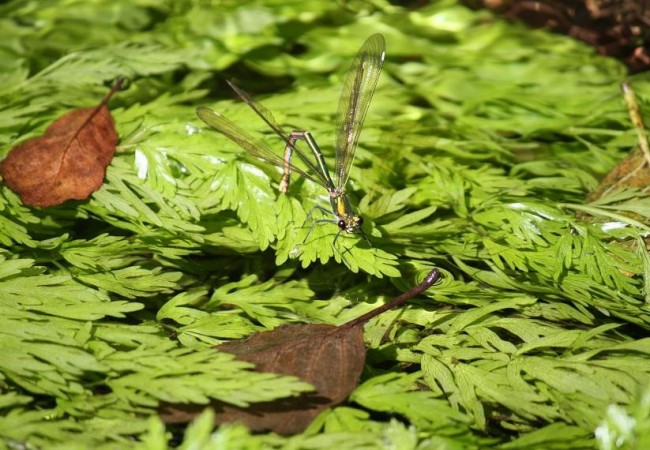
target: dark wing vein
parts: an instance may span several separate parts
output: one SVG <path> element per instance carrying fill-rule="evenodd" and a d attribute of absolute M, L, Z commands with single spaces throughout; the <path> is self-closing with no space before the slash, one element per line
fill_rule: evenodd
<path fill-rule="evenodd" d="M 203 106 L 199 106 L 196 111 L 198 117 L 210 126 L 214 128 L 239 146 L 253 156 L 264 160 L 282 168 L 286 165 L 284 159 L 273 152 L 264 144 L 257 140 L 236 124 L 218 112 L 208 107 Z M 322 180 L 311 175 L 290 163 L 290 169 L 295 172 L 320 185 L 326 187 Z"/>
<path fill-rule="evenodd" d="M 336 184 L 337 189 L 342 190 L 346 184 L 361 130 L 384 63 L 385 53 L 385 40 L 381 34 L 374 34 L 367 39 L 356 55 L 346 77 L 339 102 L 337 117 L 337 128 L 335 162 Z"/>
<path fill-rule="evenodd" d="M 248 93 L 241 89 L 232 82 L 227 80 L 228 84 L 235 92 L 285 143 L 285 145 L 290 145 L 287 134 L 277 122 L 270 110 L 254 100 Z M 328 186 L 328 180 L 323 176 L 318 168 L 313 161 L 306 157 L 304 153 L 294 144 L 293 146 L 294 152 L 299 158 L 309 169 L 315 175 L 308 178 L 312 179 L 316 176 L 321 180 L 317 183 L 324 186 Z M 302 174 L 305 172 L 297 170 L 297 172 Z M 293 171 L 294 165 L 290 165 Z"/>

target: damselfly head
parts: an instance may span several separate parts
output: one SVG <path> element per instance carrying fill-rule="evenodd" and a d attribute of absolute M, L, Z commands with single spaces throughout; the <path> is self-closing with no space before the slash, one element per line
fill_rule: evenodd
<path fill-rule="evenodd" d="M 351 214 L 344 216 L 340 216 L 337 224 L 341 231 L 344 231 L 348 233 L 356 233 L 360 231 L 363 224 L 363 218 L 357 215 Z"/>

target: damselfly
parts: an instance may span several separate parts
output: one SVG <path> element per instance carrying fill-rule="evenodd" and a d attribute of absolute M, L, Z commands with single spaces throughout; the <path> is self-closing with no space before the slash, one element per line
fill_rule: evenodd
<path fill-rule="evenodd" d="M 338 220 L 323 220 L 336 223 L 339 229 L 333 242 L 334 249 L 338 238 L 343 231 L 347 233 L 360 233 L 365 238 L 362 228 L 363 218 L 354 212 L 346 194 L 345 189 L 362 127 L 383 66 L 385 55 L 385 40 L 381 34 L 374 34 L 368 38 L 358 51 L 346 77 L 339 101 L 336 123 L 335 164 L 335 182 L 331 176 L 321 150 L 309 131 L 294 131 L 288 134 L 284 132 L 269 110 L 255 101 L 245 92 L 230 82 L 227 83 L 285 143 L 284 157 L 280 157 L 237 125 L 213 109 L 203 106 L 197 108 L 198 117 L 237 144 L 252 155 L 283 168 L 283 176 L 280 182 L 279 191 L 287 193 L 291 170 L 326 188 L 329 195 L 332 211 Z M 298 140 L 304 140 L 316 161 L 309 158 L 295 146 Z M 294 165 L 291 161 L 294 152 L 308 169 L 304 170 Z"/>

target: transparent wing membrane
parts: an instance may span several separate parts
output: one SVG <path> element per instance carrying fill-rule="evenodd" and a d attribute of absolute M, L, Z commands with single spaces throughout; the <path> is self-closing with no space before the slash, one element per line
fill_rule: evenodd
<path fill-rule="evenodd" d="M 360 133 L 382 69 L 385 57 L 385 38 L 380 34 L 374 34 L 367 39 L 356 55 L 345 80 L 339 102 L 336 121 L 337 127 L 335 162 L 335 183 L 338 190 L 342 190 L 347 182 L 358 141 Z"/>
<path fill-rule="evenodd" d="M 314 176 L 288 162 L 271 150 L 262 142 L 254 138 L 239 126 L 218 112 L 208 107 L 201 106 L 196 109 L 197 116 L 207 124 L 220 132 L 247 152 L 253 156 L 264 160 L 279 167 L 284 168 L 288 163 L 292 171 L 293 171 L 320 185 L 326 187 L 325 182 L 319 177 Z M 313 167 L 313 162 L 309 164 Z"/>

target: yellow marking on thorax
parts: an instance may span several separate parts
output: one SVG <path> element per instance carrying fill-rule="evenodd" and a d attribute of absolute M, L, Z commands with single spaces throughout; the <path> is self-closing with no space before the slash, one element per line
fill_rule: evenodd
<path fill-rule="evenodd" d="M 348 212 L 345 202 L 343 198 L 344 197 L 339 197 L 335 199 L 336 205 L 335 204 L 336 215 L 339 216 L 344 216 L 349 213 Z"/>

